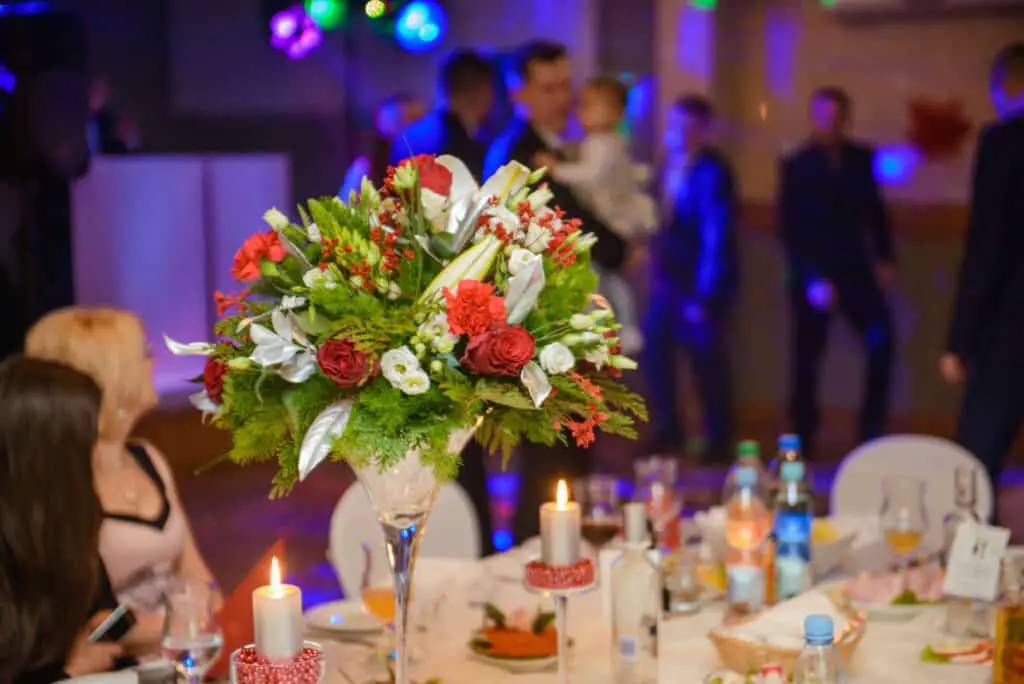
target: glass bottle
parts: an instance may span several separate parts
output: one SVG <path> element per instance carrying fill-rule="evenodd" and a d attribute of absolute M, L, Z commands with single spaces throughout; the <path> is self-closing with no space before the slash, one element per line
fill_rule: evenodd
<path fill-rule="evenodd" d="M 1024 681 L 1024 597 L 1022 597 L 1021 568 L 1016 559 L 1006 558 L 1003 562 L 1001 577 L 1002 595 L 996 611 L 992 684 L 1015 684 Z"/>
<path fill-rule="evenodd" d="M 650 560 L 648 552 L 647 511 L 643 503 L 630 503 L 623 506 L 624 528 L 624 551 L 612 567 L 613 671 L 615 684 L 655 684 L 657 677 L 657 628 L 661 605 L 661 591 L 660 572 Z"/>
<path fill-rule="evenodd" d="M 957 530 L 964 524 L 972 525 L 982 523 L 976 512 L 977 492 L 977 471 L 972 467 L 957 467 L 954 471 L 954 510 L 945 516 L 943 524 L 943 544 L 942 563 L 946 567 L 956 536 Z M 962 597 L 948 597 L 946 611 L 945 631 L 952 636 L 960 638 L 981 637 L 989 637 L 988 605 L 984 602 Z"/>

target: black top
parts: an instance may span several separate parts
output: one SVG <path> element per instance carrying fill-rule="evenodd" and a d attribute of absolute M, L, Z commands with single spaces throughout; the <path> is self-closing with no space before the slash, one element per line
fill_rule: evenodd
<path fill-rule="evenodd" d="M 60 661 L 29 671 L 24 672 L 14 677 L 12 684 L 49 684 L 70 678 L 64 670 L 65 663 L 68 653 Z M 93 606 L 92 614 L 103 611 L 111 611 L 117 608 L 117 602 L 108 576 L 101 563 L 100 581 L 96 599 Z M 39 635 L 39 638 L 47 638 L 47 635 Z"/>
<path fill-rule="evenodd" d="M 860 275 L 871 272 L 875 264 L 894 260 L 891 231 L 881 191 L 874 175 L 874 152 L 872 148 L 852 141 L 843 141 L 834 154 L 817 142 L 807 143 L 781 161 L 778 205 L 781 234 L 793 274 L 799 283 L 821 278 L 832 279 L 853 273 Z"/>
<path fill-rule="evenodd" d="M 481 182 L 484 158 L 484 146 L 472 137 L 460 120 L 452 112 L 440 110 L 431 113 L 409 126 L 394 141 L 391 148 L 390 165 L 396 166 L 407 157 L 423 154 L 436 155 L 452 155 L 462 160 L 477 181 Z"/>
<path fill-rule="evenodd" d="M 553 196 L 550 206 L 562 209 L 567 217 L 582 220 L 583 230 L 594 234 L 598 239 L 592 250 L 593 260 L 606 269 L 617 270 L 623 265 L 626 255 L 626 242 L 582 205 L 569 186 L 549 177 L 546 181 Z M 517 161 L 529 167 L 533 166 L 533 157 L 540 151 L 558 156 L 557 151 L 552 149 L 530 123 L 517 118 L 490 146 L 484 161 L 484 176 L 489 177 L 503 165 L 511 161 Z"/>
<path fill-rule="evenodd" d="M 1024 371 L 1024 318 L 1021 314 L 1021 303 L 1024 299 L 1024 113 L 987 127 L 982 131 L 977 148 L 973 175 L 969 225 L 947 348 L 966 362 L 988 357 L 995 362 Z"/>
<path fill-rule="evenodd" d="M 151 458 L 143 446 L 136 444 L 127 446 L 129 451 L 140 467 L 152 481 L 157 488 L 162 499 L 162 505 L 161 512 L 153 519 L 146 519 L 134 514 L 120 513 L 106 513 L 105 517 L 114 520 L 149 526 L 162 530 L 168 521 L 171 511 L 171 505 L 166 489 L 166 485 L 157 470 Z"/>
<path fill-rule="evenodd" d="M 673 199 L 672 215 L 651 240 L 652 276 L 660 281 L 673 285 L 676 290 L 706 306 L 725 303 L 735 294 L 737 275 L 737 251 L 735 231 L 736 209 L 736 194 L 734 177 L 727 161 L 714 149 L 706 148 L 695 155 L 684 173 L 684 178 Z"/>

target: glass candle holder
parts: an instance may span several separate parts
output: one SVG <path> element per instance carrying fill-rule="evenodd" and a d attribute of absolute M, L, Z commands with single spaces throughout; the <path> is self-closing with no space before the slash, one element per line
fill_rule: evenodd
<path fill-rule="evenodd" d="M 248 645 L 238 649 L 231 654 L 230 669 L 230 680 L 232 684 L 321 684 L 326 681 L 326 657 L 321 646 L 315 642 L 305 641 L 302 652 L 294 658 L 284 661 L 277 660 L 272 661 L 258 654 L 254 645 Z"/>

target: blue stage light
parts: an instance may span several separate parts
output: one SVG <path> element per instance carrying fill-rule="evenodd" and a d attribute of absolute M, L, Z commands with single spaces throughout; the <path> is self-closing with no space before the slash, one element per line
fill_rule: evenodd
<path fill-rule="evenodd" d="M 442 6 L 433 0 L 416 0 L 404 6 L 397 16 L 395 24 L 395 34 L 398 44 L 404 49 L 410 52 L 422 52 L 434 48 L 443 39 L 447 26 L 446 14 Z"/>

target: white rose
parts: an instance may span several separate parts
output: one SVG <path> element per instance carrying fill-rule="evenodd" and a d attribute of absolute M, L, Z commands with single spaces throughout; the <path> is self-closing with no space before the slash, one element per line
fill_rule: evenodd
<path fill-rule="evenodd" d="M 419 361 L 413 352 L 407 346 L 386 351 L 380 359 L 382 373 L 392 386 L 402 389 L 401 385 L 405 378 L 421 370 Z"/>
<path fill-rule="evenodd" d="M 527 249 L 514 247 L 508 257 L 508 270 L 511 275 L 517 275 L 523 268 L 529 264 L 534 257 L 533 253 Z"/>
<path fill-rule="evenodd" d="M 417 395 L 422 394 L 429 390 L 431 382 L 428 375 L 422 370 L 418 369 L 403 377 L 396 386 L 406 395 Z"/>
<path fill-rule="evenodd" d="M 303 276 L 303 283 L 310 289 L 318 288 L 329 289 L 334 289 L 337 285 L 336 278 L 331 270 L 322 270 L 315 267 L 305 272 Z"/>
<path fill-rule="evenodd" d="M 555 375 L 567 372 L 574 367 L 575 359 L 570 349 L 563 344 L 555 342 L 545 346 L 541 351 L 539 355 L 540 366 L 548 373 Z"/>

